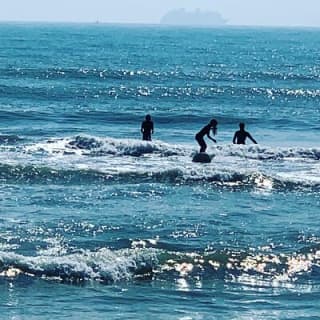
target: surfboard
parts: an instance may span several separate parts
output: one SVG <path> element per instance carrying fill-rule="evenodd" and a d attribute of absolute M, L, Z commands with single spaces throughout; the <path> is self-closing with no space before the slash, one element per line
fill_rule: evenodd
<path fill-rule="evenodd" d="M 210 163 L 213 157 L 208 154 L 204 152 L 200 153 L 196 153 L 193 158 L 192 160 L 193 162 L 206 163 Z"/>

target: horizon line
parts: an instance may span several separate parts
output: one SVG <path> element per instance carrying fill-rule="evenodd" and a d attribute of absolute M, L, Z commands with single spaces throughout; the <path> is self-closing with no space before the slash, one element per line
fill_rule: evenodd
<path fill-rule="evenodd" d="M 77 24 L 100 25 L 120 25 L 144 26 L 159 26 L 168 27 L 193 28 L 191 27 L 200 28 L 221 28 L 226 27 L 253 28 L 257 27 L 268 28 L 301 28 L 320 29 L 320 24 L 319 26 L 309 25 L 275 25 L 257 24 L 234 24 L 230 23 L 218 24 L 206 25 L 170 24 L 166 24 L 159 22 L 111 22 L 101 21 L 98 19 L 94 21 L 78 21 L 56 20 L 0 20 L 0 24 L 12 24 L 16 23 L 33 24 L 41 23 L 46 24 Z"/>

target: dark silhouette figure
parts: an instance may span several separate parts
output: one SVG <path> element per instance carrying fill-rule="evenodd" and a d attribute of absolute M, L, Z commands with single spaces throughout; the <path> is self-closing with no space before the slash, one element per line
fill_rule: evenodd
<path fill-rule="evenodd" d="M 215 135 L 217 130 L 217 124 L 218 124 L 217 120 L 213 119 L 212 119 L 209 124 L 204 127 L 196 134 L 195 138 L 198 143 L 200 146 L 200 153 L 206 151 L 207 146 L 204 140 L 204 136 L 207 135 L 207 137 L 211 140 L 216 143 L 216 140 L 210 136 L 210 130 L 212 130 L 213 135 Z"/>
<path fill-rule="evenodd" d="M 149 141 L 151 141 L 151 134 L 155 133 L 154 132 L 154 125 L 150 115 L 148 115 L 150 114 L 146 115 L 145 119 L 142 123 L 141 126 L 142 140 Z"/>
<path fill-rule="evenodd" d="M 245 131 L 245 124 L 243 123 L 241 123 L 239 124 L 240 130 L 236 131 L 233 138 L 233 143 L 236 144 L 245 144 L 246 138 L 249 138 L 253 143 L 257 144 L 256 140 L 251 136 L 249 132 Z"/>

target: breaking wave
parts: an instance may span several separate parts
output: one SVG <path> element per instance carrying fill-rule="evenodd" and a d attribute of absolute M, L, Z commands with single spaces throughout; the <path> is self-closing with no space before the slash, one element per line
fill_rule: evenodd
<path fill-rule="evenodd" d="M 69 138 L 48 140 L 48 141 L 25 147 L 27 152 L 44 152 L 54 154 L 60 153 L 65 154 L 79 154 L 89 156 L 102 156 L 106 155 L 129 156 L 133 156 L 138 157 L 146 154 L 155 153 L 161 156 L 171 156 L 181 154 L 183 154 L 183 148 L 171 145 L 161 142 L 150 142 L 131 139 L 124 139 L 102 138 L 88 136 L 82 135 L 84 136 L 77 136 Z"/>
<path fill-rule="evenodd" d="M 242 186 L 249 187 L 259 187 L 280 190 L 287 190 L 303 188 L 320 188 L 320 181 L 318 176 L 320 153 L 320 148 L 274 148 L 257 145 L 246 146 L 224 145 L 217 145 L 210 148 L 211 154 L 214 158 L 212 163 L 206 164 L 193 163 L 192 158 L 196 151 L 190 145 L 173 145 L 158 141 L 149 142 L 131 139 L 117 139 L 80 135 L 74 137 L 58 138 L 36 143 L 24 145 L 1 146 L 0 180 L 8 182 L 47 183 L 93 183 L 100 182 L 141 183 L 145 182 L 186 184 L 201 183 L 205 182 L 211 184 L 236 187 Z"/>
<path fill-rule="evenodd" d="M 25 151 L 30 153 L 43 152 L 51 154 L 76 154 L 90 156 L 102 156 L 106 155 L 127 156 L 133 156 L 138 157 L 147 154 L 156 154 L 163 157 L 178 156 L 186 156 L 195 150 L 187 146 L 170 144 L 159 141 L 150 142 L 133 139 L 125 139 L 103 138 L 85 135 L 80 135 L 75 137 L 47 140 L 46 142 L 36 143 L 25 147 Z M 220 145 L 211 147 L 214 154 L 221 154 L 225 156 L 235 156 L 243 158 L 247 158 L 261 160 L 278 160 L 291 158 L 316 160 L 320 159 L 320 148 L 304 148 L 300 147 L 290 148 L 274 148 L 256 145 L 252 146 L 246 146 Z"/>
<path fill-rule="evenodd" d="M 135 275 L 143 275 L 151 272 L 154 264 L 155 257 L 151 252 L 123 250 L 119 252 L 113 252 L 108 249 L 104 248 L 92 253 L 88 250 L 63 256 L 47 256 L 45 255 L 33 257 L 28 257 L 14 253 L 0 252 L 0 265 L 1 275 L 6 276 L 23 274 L 33 276 L 51 278 L 62 280 L 68 282 L 76 282 L 92 280 L 103 282 L 111 282 L 127 280 L 131 279 Z"/>
<path fill-rule="evenodd" d="M 103 172 L 98 170 L 88 169 L 58 169 L 47 167 L 42 167 L 30 165 L 26 166 L 20 166 L 0 165 L 0 181 L 8 183 L 50 184 L 79 184 L 102 183 L 169 183 L 177 185 L 192 184 L 201 184 L 206 183 L 208 186 L 213 185 L 217 187 L 230 188 L 258 188 L 281 191 L 300 190 L 304 189 L 317 190 L 320 188 L 320 181 L 297 180 L 297 179 L 273 177 L 265 175 L 260 172 L 240 172 L 229 170 L 216 170 L 205 172 L 201 168 L 195 169 L 186 169 L 176 168 L 153 171 L 134 170 L 121 171 L 117 172 L 111 171 Z"/>
<path fill-rule="evenodd" d="M 26 256 L 6 251 L 0 251 L 0 276 L 5 277 L 33 276 L 71 283 L 76 283 L 88 281 L 95 281 L 103 283 L 112 283 L 122 281 L 130 281 L 138 278 L 169 281 L 176 281 L 183 280 L 192 282 L 202 280 L 214 280 L 219 279 L 242 282 L 249 282 L 258 279 L 272 284 L 291 283 L 301 280 L 319 276 L 320 248 L 307 248 L 303 252 L 285 253 L 261 252 L 225 249 L 202 253 L 196 252 L 172 252 L 161 249 L 147 248 L 141 248 L 123 249 L 115 251 L 106 248 L 102 248 L 95 251 L 85 250 L 59 256 L 53 255 Z"/>

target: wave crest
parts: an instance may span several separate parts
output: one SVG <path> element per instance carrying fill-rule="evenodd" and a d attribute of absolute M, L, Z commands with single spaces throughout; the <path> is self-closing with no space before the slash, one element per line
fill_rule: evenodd
<path fill-rule="evenodd" d="M 6 181 L 36 183 L 89 183 L 111 181 L 122 183 L 176 183 L 181 184 L 206 183 L 231 187 L 243 186 L 282 190 L 305 188 L 320 188 L 318 173 L 320 154 L 320 148 L 275 148 L 258 145 L 239 146 L 235 145 L 217 145 L 209 147 L 213 160 L 210 164 L 192 163 L 192 157 L 195 152 L 193 148 L 187 145 L 173 145 L 158 141 L 149 142 L 132 139 L 126 139 L 102 138 L 93 136 L 79 135 L 80 136 L 53 139 L 29 145 L 23 145 L 7 147 L 3 145 L 2 163 L 0 163 L 0 179 Z"/>
<path fill-rule="evenodd" d="M 1 275 L 5 276 L 23 274 L 40 277 L 52 278 L 73 283 L 76 282 L 92 280 L 106 283 L 120 281 L 128 280 L 136 276 L 142 276 L 151 273 L 152 269 L 156 262 L 156 257 L 152 251 L 145 252 L 144 250 L 123 250 L 116 252 L 103 248 L 95 252 L 84 250 L 84 251 L 63 256 L 44 256 L 28 257 L 13 253 L 5 252 L 0 252 L 0 265 Z"/>
<path fill-rule="evenodd" d="M 221 279 L 225 280 L 243 282 L 255 280 L 266 281 L 273 283 L 286 282 L 295 282 L 319 273 L 320 249 L 313 248 L 305 252 L 300 252 L 281 254 L 269 252 L 257 252 L 232 250 L 227 249 L 201 253 L 195 252 L 184 253 L 167 251 L 162 249 L 144 248 L 125 249 L 114 251 L 104 248 L 95 251 L 83 250 L 78 252 L 59 256 L 49 255 L 25 256 L 10 252 L 0 251 L 0 276 L 7 277 L 16 277 L 20 275 L 33 276 L 62 281 L 69 283 L 76 283 L 88 281 L 95 281 L 107 284 L 120 281 L 130 281 L 136 278 L 172 281 L 183 279 L 191 282 L 196 281 Z"/>
<path fill-rule="evenodd" d="M 79 135 L 71 138 L 55 139 L 49 140 L 46 142 L 36 144 L 26 147 L 26 152 L 40 152 L 68 154 L 76 154 L 90 156 L 117 155 L 118 156 L 133 156 L 138 157 L 146 154 L 155 153 L 164 156 L 171 156 L 181 154 L 183 154 L 183 148 L 171 145 L 158 141 L 152 142 L 142 141 L 134 139 L 124 139 L 102 138 L 84 135 Z"/>

